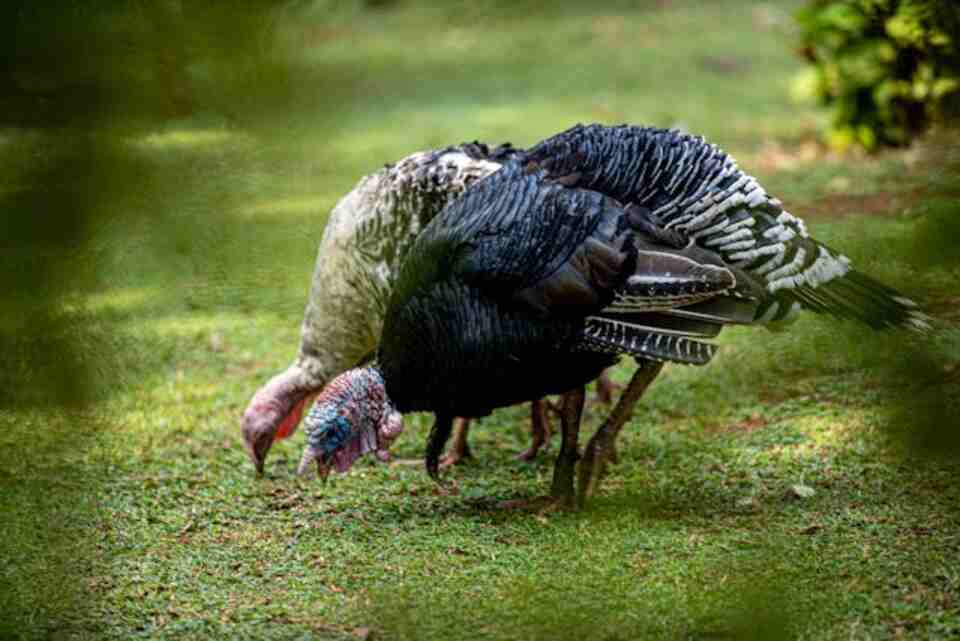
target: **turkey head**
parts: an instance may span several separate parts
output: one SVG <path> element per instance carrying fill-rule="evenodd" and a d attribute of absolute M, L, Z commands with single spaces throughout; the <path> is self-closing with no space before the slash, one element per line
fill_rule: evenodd
<path fill-rule="evenodd" d="M 394 408 L 387 395 L 382 375 L 374 366 L 348 370 L 334 379 L 320 394 L 305 420 L 304 427 L 307 437 L 307 444 L 298 469 L 298 475 L 306 473 L 311 463 L 316 462 L 318 477 L 325 479 L 333 467 L 340 473 L 347 471 L 360 456 L 373 452 L 380 461 L 389 460 L 389 446 L 403 430 L 402 415 Z"/>
<path fill-rule="evenodd" d="M 296 377 L 284 372 L 270 380 L 253 398 L 244 413 L 241 422 L 241 430 L 245 448 L 258 473 L 263 473 L 265 459 L 275 439 L 282 439 L 293 433 L 299 422 L 304 408 L 312 392 L 309 388 L 304 387 Z"/>

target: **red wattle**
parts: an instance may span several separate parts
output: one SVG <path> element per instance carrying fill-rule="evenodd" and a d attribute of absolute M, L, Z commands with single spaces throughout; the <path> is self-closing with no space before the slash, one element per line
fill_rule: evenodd
<path fill-rule="evenodd" d="M 298 402 L 287 416 L 283 420 L 280 424 L 275 435 L 275 439 L 284 439 L 291 435 L 295 430 L 300 421 L 307 398 L 306 396 Z"/>

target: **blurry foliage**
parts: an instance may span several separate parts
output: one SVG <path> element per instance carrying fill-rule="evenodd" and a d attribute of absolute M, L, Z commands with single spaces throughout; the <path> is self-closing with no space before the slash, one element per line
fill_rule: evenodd
<path fill-rule="evenodd" d="M 49 2 L 18 2 L 7 8 L 0 30 L 0 58 L 12 62 L 0 67 L 0 126 L 58 126 L 80 123 L 117 125 L 191 116 L 202 110 L 230 118 L 264 101 L 283 101 L 290 96 L 289 70 L 280 56 L 276 26 L 285 15 L 296 10 L 301 3 L 289 0 L 260 0 L 244 3 L 243 11 L 228 3 L 195 3 L 172 0 L 109 1 L 89 3 L 62 0 Z"/>
<path fill-rule="evenodd" d="M 174 189 L 160 177 L 167 168 L 130 141 L 179 119 L 254 128 L 293 101 L 292 64 L 277 26 L 299 8 L 298 2 L 267 0 L 244 3 L 243 11 L 229 3 L 193 3 L 170 0 L 82 2 L 57 1 L 5 3 L 0 12 L 0 278 L 0 563 L 0 639 L 59 638 L 75 630 L 82 611 L 95 609 L 84 582 L 100 551 L 96 505 L 105 478 L 96 461 L 88 460 L 90 446 L 102 430 L 114 428 L 107 407 L 115 393 L 143 381 L 146 368 L 156 369 L 170 355 L 156 349 L 149 336 L 135 335 L 117 318 L 89 306 L 89 295 L 111 288 L 119 271 L 130 277 L 145 271 L 227 280 L 225 261 L 238 258 L 222 232 L 227 227 L 211 203 L 191 206 L 191 193 L 218 168 L 215 156 L 201 167 L 180 157 L 169 160 L 183 178 Z"/>
<path fill-rule="evenodd" d="M 960 102 L 960 6 L 953 0 L 812 0 L 796 14 L 801 30 L 801 53 L 813 66 L 796 79 L 794 90 L 798 95 L 816 98 L 833 110 L 827 142 L 840 151 L 856 145 L 871 150 L 883 146 L 907 144 L 937 119 L 957 113 Z"/>

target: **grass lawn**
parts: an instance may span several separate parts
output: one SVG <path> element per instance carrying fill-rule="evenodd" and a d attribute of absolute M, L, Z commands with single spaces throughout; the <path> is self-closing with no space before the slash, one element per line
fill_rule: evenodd
<path fill-rule="evenodd" d="M 813 141 L 824 112 L 790 101 L 790 80 L 800 65 L 791 52 L 789 14 L 796 2 L 673 1 L 613 4 L 600 14 L 572 5 L 543 10 L 420 9 L 406 3 L 380 11 L 318 11 L 283 27 L 295 90 L 285 109 L 229 122 L 205 112 L 149 130 L 91 131 L 113 140 L 98 179 L 98 225 L 89 232 L 96 259 L 78 293 L 63 298 L 84 339 L 95 403 L 76 410 L 34 402 L 0 412 L 0 546 L 0 637 L 16 639 L 855 639 L 960 639 L 960 501 L 956 401 L 960 394 L 960 254 L 952 244 L 960 229 L 960 134 L 945 129 L 911 149 L 865 158 L 831 156 Z M 706 369 L 669 366 L 644 399 L 619 443 L 621 459 L 588 509 L 579 513 L 499 511 L 496 502 L 546 492 L 559 442 L 532 464 L 512 460 L 527 441 L 527 407 L 499 410 L 473 430 L 474 461 L 445 473 L 453 493 L 441 496 L 422 469 L 365 462 L 325 485 L 294 477 L 303 435 L 274 447 L 265 479 L 256 480 L 240 444 L 239 417 L 253 391 L 294 357 L 316 248 L 328 210 L 362 175 L 416 150 L 472 139 L 528 145 L 575 122 L 678 125 L 719 143 L 826 242 L 845 251 L 859 267 L 927 304 L 945 323 L 926 339 L 876 334 L 808 315 L 782 333 L 743 329 L 724 332 L 721 353 Z M 0 133 L 0 195 L 15 191 L 31 178 L 55 132 L 12 130 Z M 430 417 L 415 415 L 394 451 L 403 458 L 420 456 Z M 585 431 L 602 421 L 604 407 L 589 406 Z M 624 361 L 614 377 L 626 382 L 632 368 Z"/>

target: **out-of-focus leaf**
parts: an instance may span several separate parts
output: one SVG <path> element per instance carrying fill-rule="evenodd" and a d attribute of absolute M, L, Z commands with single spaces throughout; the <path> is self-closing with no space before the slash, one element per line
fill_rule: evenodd
<path fill-rule="evenodd" d="M 929 35 L 930 44 L 939 47 L 948 47 L 955 41 L 946 33 L 939 30 L 935 30 Z"/>
<path fill-rule="evenodd" d="M 832 3 L 820 12 L 818 20 L 823 27 L 827 27 L 850 33 L 855 33 L 862 30 L 867 20 L 856 5 L 856 3 Z"/>
<path fill-rule="evenodd" d="M 820 72 L 814 68 L 808 68 L 795 76 L 791 83 L 790 90 L 791 98 L 798 103 L 807 102 L 811 102 L 820 97 L 823 90 L 823 85 Z"/>
<path fill-rule="evenodd" d="M 873 128 L 866 125 L 861 125 L 857 127 L 857 140 L 865 149 L 870 150 L 874 149 L 877 144 L 877 138 Z"/>
<path fill-rule="evenodd" d="M 843 152 L 850 148 L 856 141 L 856 133 L 851 127 L 841 127 L 831 130 L 828 136 L 828 143 L 831 148 L 839 152 Z"/>
<path fill-rule="evenodd" d="M 899 44 L 917 46 L 921 45 L 923 41 L 923 31 L 921 25 L 914 20 L 909 14 L 900 13 L 888 19 L 885 24 L 885 31 L 890 37 Z"/>
<path fill-rule="evenodd" d="M 960 86 L 960 79 L 953 77 L 946 77 L 944 78 L 940 78 L 933 82 L 931 93 L 936 98 L 940 98 L 948 94 L 956 91 Z"/>
<path fill-rule="evenodd" d="M 832 125 L 827 134 L 827 142 L 833 149 L 842 150 L 857 146 L 870 150 L 886 145 L 904 145 L 928 128 L 931 123 L 960 115 L 955 99 L 960 69 L 960 50 L 952 45 L 960 36 L 960 4 L 950 0 L 811 0 L 796 14 L 801 36 L 800 50 L 817 71 L 817 76 L 805 74 L 795 83 L 795 96 L 814 95 L 833 111 Z M 820 78 L 819 90 L 812 93 L 812 77 Z"/>

